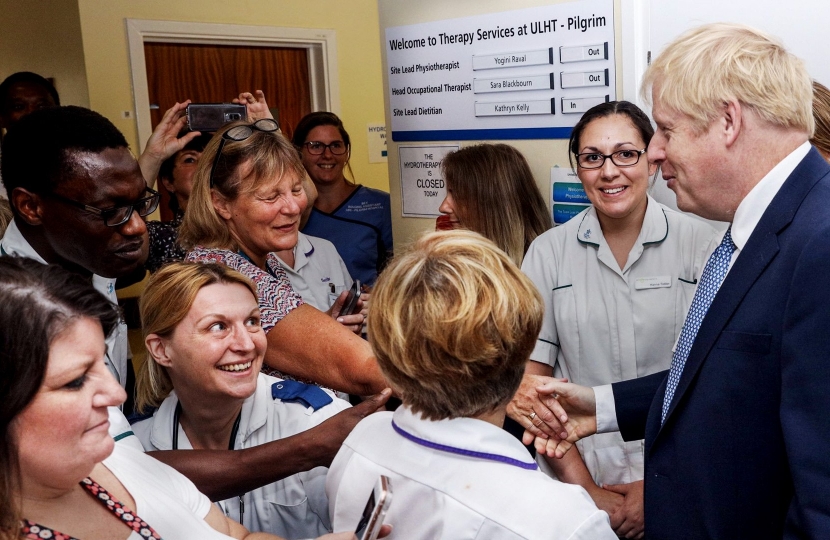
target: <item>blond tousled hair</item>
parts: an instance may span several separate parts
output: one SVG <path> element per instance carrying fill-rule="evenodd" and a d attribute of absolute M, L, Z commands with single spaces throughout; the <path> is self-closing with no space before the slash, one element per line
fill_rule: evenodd
<path fill-rule="evenodd" d="M 230 201 L 234 200 L 244 191 L 254 191 L 266 183 L 277 182 L 286 174 L 293 174 L 302 179 L 306 173 L 299 155 L 294 147 L 281 132 L 262 132 L 254 130 L 250 137 L 242 141 L 226 141 L 213 179 L 214 185 L 210 187 L 210 175 L 223 133 L 234 127 L 249 124 L 242 122 L 236 122 L 216 133 L 204 149 L 193 179 L 193 186 L 184 219 L 179 230 L 179 242 L 186 250 L 198 246 L 236 250 L 239 246 L 231 234 L 229 227 L 215 209 L 212 200 L 213 191 Z M 243 179 L 253 177 L 253 183 L 243 187 Z"/>
<path fill-rule="evenodd" d="M 814 134 L 810 141 L 820 152 L 824 156 L 826 160 L 830 161 L 830 89 L 817 81 L 813 81 L 813 102 L 812 106 L 813 114 L 816 126 Z"/>
<path fill-rule="evenodd" d="M 218 283 L 225 284 L 240 284 L 250 290 L 255 300 L 258 299 L 257 291 L 253 283 L 242 274 L 223 265 L 186 262 L 175 262 L 167 265 L 151 276 L 139 300 L 139 307 L 143 337 L 153 334 L 166 338 L 171 336 L 176 327 L 188 314 L 200 290 L 206 286 Z M 173 383 L 165 367 L 157 363 L 149 349 L 147 360 L 136 375 L 136 410 L 140 412 L 159 406 L 173 388 Z"/>
<path fill-rule="evenodd" d="M 441 163 L 447 188 L 451 191 L 458 215 L 464 227 L 481 234 L 506 252 L 517 265 L 521 265 L 525 253 L 535 238 L 552 227 L 551 215 L 539 190 L 524 156 L 514 147 L 504 144 L 478 144 L 460 149 L 447 155 Z"/>
<path fill-rule="evenodd" d="M 518 387 L 542 324 L 543 306 L 541 297 L 531 282 L 502 250 L 481 235 L 466 229 L 426 233 L 402 254 L 396 256 L 380 276 L 374 289 L 367 332 L 382 371 L 394 389 L 399 392 L 404 403 L 426 418 L 434 420 L 458 417 L 471 417 L 493 410 L 510 400 Z"/>
<path fill-rule="evenodd" d="M 811 80 L 802 61 L 787 51 L 780 42 L 749 26 L 729 23 L 713 23 L 689 30 L 667 46 L 646 71 L 641 89 L 642 95 L 647 102 L 651 101 L 650 89 L 654 92 L 654 99 L 666 108 L 692 118 L 692 129 L 702 134 L 721 110 L 727 100 L 733 99 L 750 108 L 763 120 L 772 125 L 801 130 L 811 135 L 815 129 L 811 110 L 812 96 Z"/>

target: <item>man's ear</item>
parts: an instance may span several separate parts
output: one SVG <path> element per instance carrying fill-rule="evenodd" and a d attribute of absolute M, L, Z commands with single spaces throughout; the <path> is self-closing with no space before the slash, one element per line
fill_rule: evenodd
<path fill-rule="evenodd" d="M 727 147 L 731 147 L 737 140 L 744 126 L 744 111 L 741 104 L 738 100 L 732 99 L 724 103 L 723 113 L 723 120 L 725 140 Z"/>
<path fill-rule="evenodd" d="M 231 212 L 227 202 L 226 198 L 214 190 L 211 190 L 211 198 L 214 208 L 221 218 L 226 220 L 230 220 L 232 216 L 232 212 Z"/>
<path fill-rule="evenodd" d="M 17 187 L 11 192 L 10 203 L 16 214 L 29 225 L 38 226 L 42 224 L 42 217 L 44 212 L 43 201 L 40 195 L 31 192 L 21 187 Z"/>
<path fill-rule="evenodd" d="M 171 367 L 172 363 L 166 344 L 165 339 L 156 334 L 149 334 L 145 339 L 145 345 L 152 359 L 147 359 L 147 361 L 154 361 L 163 367 Z"/>

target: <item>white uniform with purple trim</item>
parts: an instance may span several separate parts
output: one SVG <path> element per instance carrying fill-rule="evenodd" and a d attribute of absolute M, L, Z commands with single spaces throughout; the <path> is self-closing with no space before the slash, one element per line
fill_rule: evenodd
<path fill-rule="evenodd" d="M 582 487 L 564 484 L 549 478 L 539 471 L 528 451 L 507 432 L 485 421 L 468 418 L 434 421 L 425 420 L 404 405 L 396 411 L 376 413 L 361 421 L 345 441 L 330 468 L 326 483 L 330 514 L 334 532 L 354 531 L 378 476 L 385 475 L 391 479 L 392 500 L 385 522 L 395 526 L 388 540 L 418 538 L 455 540 L 554 539 L 616 540 L 606 513 L 599 511 Z"/>

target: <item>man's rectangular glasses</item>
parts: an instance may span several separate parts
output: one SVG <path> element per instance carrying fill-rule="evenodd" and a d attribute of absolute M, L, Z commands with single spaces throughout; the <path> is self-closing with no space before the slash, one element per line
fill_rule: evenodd
<path fill-rule="evenodd" d="M 87 205 L 51 192 L 49 196 L 64 203 L 77 207 L 100 217 L 108 227 L 117 227 L 124 224 L 131 218 L 133 211 L 138 212 L 139 216 L 145 217 L 155 211 L 159 203 L 159 193 L 153 189 L 145 188 L 145 192 L 150 194 L 131 204 L 103 209 Z"/>
<path fill-rule="evenodd" d="M 214 188 L 214 178 L 221 155 L 227 140 L 239 142 L 247 139 L 256 131 L 269 133 L 280 131 L 279 124 L 276 120 L 269 118 L 263 118 L 251 124 L 234 126 L 223 133 L 220 142 L 218 149 L 213 161 L 209 178 L 209 186 Z"/>

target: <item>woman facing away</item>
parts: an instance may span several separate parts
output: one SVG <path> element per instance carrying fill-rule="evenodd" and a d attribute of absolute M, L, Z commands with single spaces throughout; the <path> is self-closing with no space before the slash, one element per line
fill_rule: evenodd
<path fill-rule="evenodd" d="M 551 217 L 524 156 L 513 147 L 505 144 L 481 144 L 463 148 L 451 153 L 443 159 L 442 168 L 448 192 L 439 209 L 448 218 L 453 228 L 465 228 L 483 235 L 507 253 L 516 264 L 520 265 L 529 246 L 535 238 L 552 227 Z"/>
<path fill-rule="evenodd" d="M 584 385 L 597 386 L 647 375 L 669 368 L 672 347 L 679 334 L 708 256 L 719 241 L 716 231 L 706 223 L 663 206 L 647 195 L 651 177 L 657 170 L 644 156 L 654 131 L 646 114 L 633 104 L 624 101 L 601 104 L 587 111 L 575 126 L 570 139 L 571 160 L 592 206 L 562 225 L 539 236 L 530 247 L 521 268 L 544 296 L 545 318 L 522 385 L 507 412 L 527 429 L 542 424 L 539 417 L 547 413 L 535 390 L 541 380 L 554 374 Z M 640 538 L 643 530 L 643 442 L 624 442 L 618 433 L 594 435 L 577 444 L 579 452 L 571 452 L 561 460 L 544 458 L 558 479 L 583 486 L 601 509 L 608 511 L 616 533 L 627 538 Z"/>
<path fill-rule="evenodd" d="M 552 480 L 540 472 L 526 448 L 502 428 L 505 409 L 518 386 L 543 317 L 543 306 L 537 290 L 503 251 L 477 233 L 461 230 L 425 234 L 406 252 L 397 256 L 378 279 L 370 312 L 369 336 L 382 370 L 404 403 L 394 412 L 380 412 L 361 421 L 346 440 L 328 472 L 327 489 L 334 531 L 354 530 L 359 512 L 380 474 L 390 477 L 393 500 L 387 517 L 397 526 L 390 537 L 457 540 L 556 539 L 615 540 L 606 515 L 597 509 L 583 489 Z"/>
<path fill-rule="evenodd" d="M 87 540 L 193 539 L 218 540 L 236 538 L 279 540 L 275 535 L 252 533 L 226 516 L 179 473 L 139 451 L 124 445 L 116 445 L 108 432 L 108 407 L 120 405 L 127 395 L 104 365 L 105 337 L 116 326 L 119 316 L 116 308 L 84 279 L 55 265 L 45 265 L 29 259 L 0 257 L 0 351 L 0 446 L 2 477 L 0 484 L 0 540 L 59 538 Z M 354 534 L 327 536 L 330 540 L 350 540 Z"/>
<path fill-rule="evenodd" d="M 351 394 L 364 395 L 380 392 L 386 386 L 368 344 L 336 322 L 328 315 L 306 304 L 292 288 L 275 252 L 296 246 L 300 217 L 307 201 L 301 182 L 305 171 L 296 151 L 278 130 L 278 123 L 268 118 L 251 123 L 233 124 L 220 130 L 205 148 L 195 176 L 187 211 L 180 230 L 180 243 L 189 250 L 187 261 L 221 263 L 244 274 L 257 285 L 262 325 L 269 343 L 264 363 L 283 379 L 285 375 Z M 338 317 L 346 325 L 361 325 L 364 317 L 359 314 Z"/>

